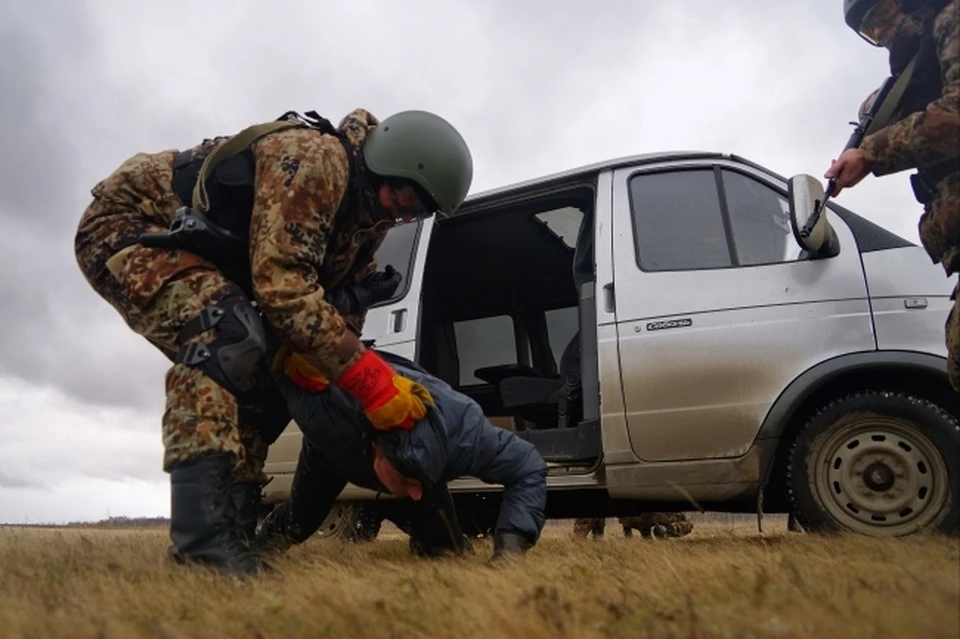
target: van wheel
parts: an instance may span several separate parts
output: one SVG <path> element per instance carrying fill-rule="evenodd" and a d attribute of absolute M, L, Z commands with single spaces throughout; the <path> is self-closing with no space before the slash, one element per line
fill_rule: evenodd
<path fill-rule="evenodd" d="M 926 529 L 955 534 L 960 528 L 958 479 L 960 475 L 960 423 L 940 407 L 924 399 L 898 392 L 870 391 L 854 393 L 831 402 L 815 413 L 796 437 L 790 451 L 787 482 L 793 509 L 800 524 L 810 532 L 833 532 L 852 531 L 875 536 L 902 536 Z"/>
<path fill-rule="evenodd" d="M 357 542 L 373 541 L 378 536 L 383 518 L 371 507 L 361 502 L 337 501 L 314 535 L 322 539 L 338 539 L 342 541 Z"/>

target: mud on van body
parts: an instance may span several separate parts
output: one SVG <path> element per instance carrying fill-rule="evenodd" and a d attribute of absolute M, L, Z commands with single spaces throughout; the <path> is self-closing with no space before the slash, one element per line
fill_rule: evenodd
<path fill-rule="evenodd" d="M 637 156 L 598 164 L 471 196 L 454 218 L 433 218 L 393 228 L 378 255 L 380 266 L 391 264 L 405 276 L 394 298 L 369 311 L 363 337 L 412 360 L 478 402 L 492 422 L 533 442 L 550 465 L 548 518 L 627 515 L 648 510 L 710 510 L 736 512 L 794 513 L 807 529 L 901 535 L 922 529 L 958 530 L 958 401 L 946 378 L 943 330 L 953 284 L 918 246 L 836 204 L 828 203 L 829 250 L 809 251 L 798 244 L 787 179 L 743 158 L 727 154 L 690 152 Z M 349 484 L 319 534 L 356 536 L 378 527 L 377 508 L 388 498 Z M 495 522 L 500 487 L 466 477 L 450 484 L 466 530 L 487 532 Z M 300 431 L 293 422 L 269 452 L 266 471 L 274 480 L 265 487 L 265 504 L 287 498 L 300 447 Z"/>

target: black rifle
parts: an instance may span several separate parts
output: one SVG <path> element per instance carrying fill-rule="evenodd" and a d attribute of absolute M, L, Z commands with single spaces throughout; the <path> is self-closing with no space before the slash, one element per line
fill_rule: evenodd
<path fill-rule="evenodd" d="M 852 148 L 859 148 L 862 142 L 895 84 L 898 77 L 889 76 L 881 86 L 869 107 L 862 115 L 859 122 L 849 122 L 855 127 L 842 151 L 842 153 Z M 817 207 L 804 226 L 799 231 L 801 237 L 808 237 L 817 223 L 828 201 L 834 193 L 836 188 L 836 179 L 831 179 L 828 183 L 824 199 L 818 203 Z"/>

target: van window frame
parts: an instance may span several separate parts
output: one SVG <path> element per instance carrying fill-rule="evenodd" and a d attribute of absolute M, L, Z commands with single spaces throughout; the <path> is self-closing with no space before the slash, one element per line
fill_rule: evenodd
<path fill-rule="evenodd" d="M 658 167 L 638 167 L 627 174 L 624 184 L 629 209 L 626 213 L 629 215 L 633 242 L 633 251 L 635 264 L 640 271 L 653 274 L 658 273 L 687 272 L 742 269 L 797 263 L 800 259 L 771 261 L 758 263 L 742 264 L 740 260 L 723 181 L 723 172 L 739 173 L 744 178 L 754 180 L 762 186 L 770 189 L 780 197 L 788 199 L 786 188 L 752 172 L 743 167 L 723 163 L 709 162 L 684 164 L 680 166 Z M 663 174 L 672 174 L 690 171 L 712 172 L 714 178 L 715 194 L 718 200 L 722 224 L 727 245 L 729 264 L 721 266 L 700 266 L 684 268 L 645 268 L 641 254 L 637 218 L 637 204 L 630 184 L 636 177 Z M 791 234 L 791 241 L 796 241 Z"/>
<path fill-rule="evenodd" d="M 423 232 L 423 219 L 418 219 L 413 222 L 394 226 L 389 229 L 386 236 L 375 254 L 378 270 L 382 270 L 385 266 L 380 260 L 378 256 L 388 238 L 390 233 L 397 231 L 402 227 L 414 225 L 415 229 L 403 278 L 395 293 L 389 298 L 369 306 L 368 309 L 380 308 L 397 302 L 403 299 L 411 289 L 412 277 L 415 273 L 415 266 L 420 244 L 421 236 Z"/>

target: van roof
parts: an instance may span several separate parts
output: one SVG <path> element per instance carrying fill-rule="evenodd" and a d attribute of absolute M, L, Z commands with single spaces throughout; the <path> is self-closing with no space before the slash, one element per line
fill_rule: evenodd
<path fill-rule="evenodd" d="M 510 184 L 469 195 L 460 208 L 452 217 L 462 217 L 482 208 L 492 199 L 498 199 L 532 190 L 550 189 L 562 185 L 577 182 L 601 172 L 622 167 L 673 161 L 702 160 L 727 160 L 745 165 L 764 173 L 779 181 L 786 182 L 788 178 L 762 165 L 736 154 L 711 151 L 685 151 L 675 150 L 618 157 Z M 827 206 L 850 226 L 857 240 L 859 250 L 863 252 L 893 248 L 917 246 L 910 241 L 834 202 L 830 202 Z"/>
<path fill-rule="evenodd" d="M 773 173 L 764 167 L 732 154 L 707 151 L 665 151 L 659 152 L 618 157 L 565 170 L 548 174 L 469 195 L 456 215 L 467 212 L 476 205 L 489 199 L 503 196 L 533 188 L 574 181 L 603 171 L 631 165 L 681 160 L 712 159 L 726 159 L 741 162 L 774 176 L 786 179 Z"/>

